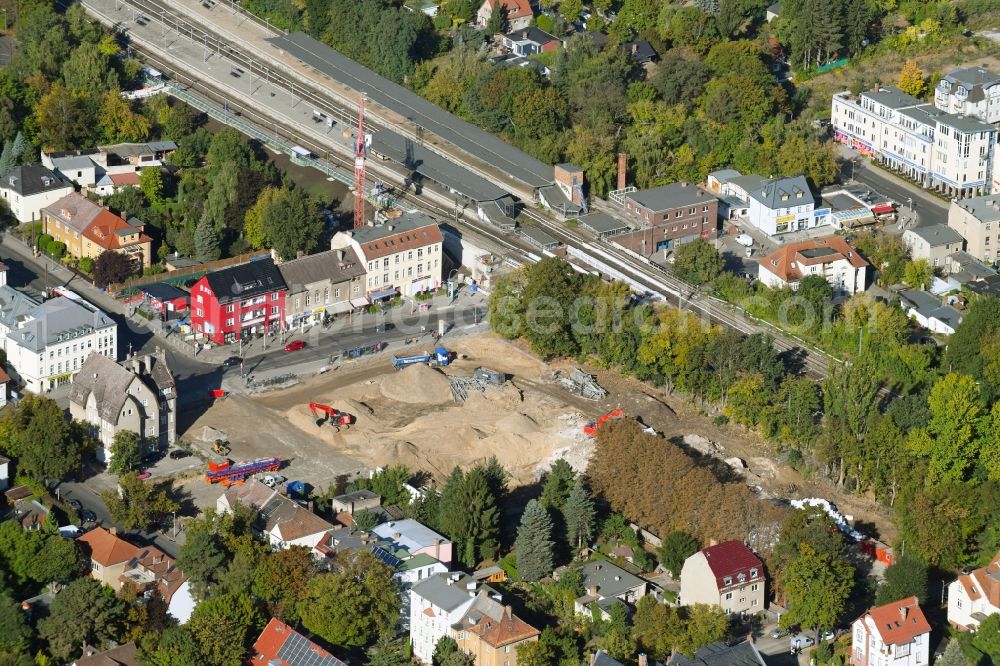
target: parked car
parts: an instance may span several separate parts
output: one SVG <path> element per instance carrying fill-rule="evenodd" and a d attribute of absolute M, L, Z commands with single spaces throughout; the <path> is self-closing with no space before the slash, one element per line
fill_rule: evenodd
<path fill-rule="evenodd" d="M 174 449 L 168 454 L 170 459 L 182 459 L 190 455 L 186 450 L 182 449 Z"/>
<path fill-rule="evenodd" d="M 231 356 L 225 360 L 222 364 L 223 368 L 228 368 L 237 366 L 241 364 L 241 359 L 236 356 Z"/>
<path fill-rule="evenodd" d="M 78 500 L 74 499 L 67 500 L 67 504 L 72 508 L 78 513 L 82 512 L 82 504 Z"/>
<path fill-rule="evenodd" d="M 778 639 L 786 635 L 786 632 L 779 627 L 771 631 L 769 635 L 771 639 Z"/>
<path fill-rule="evenodd" d="M 266 486 L 273 488 L 280 486 L 280 484 L 286 481 L 286 477 L 279 475 L 273 475 L 269 474 L 264 476 L 261 480 Z"/>
<path fill-rule="evenodd" d="M 307 344 L 302 340 L 294 340 L 289 342 L 285 345 L 284 350 L 288 352 L 297 351 L 303 349 Z"/>
<path fill-rule="evenodd" d="M 152 476 L 151 472 L 147 470 L 144 470 L 138 474 L 138 478 L 143 480 L 148 479 Z"/>
<path fill-rule="evenodd" d="M 86 523 L 96 523 L 97 519 L 96 515 L 93 511 L 85 510 L 80 513 L 81 522 Z"/>
<path fill-rule="evenodd" d="M 735 237 L 734 239 L 737 243 L 746 247 L 750 247 L 753 246 L 754 242 L 753 238 L 748 234 L 744 233 Z"/>
<path fill-rule="evenodd" d="M 793 651 L 799 651 L 812 646 L 815 645 L 815 640 L 811 637 L 801 633 L 791 637 L 790 642 L 790 646 Z"/>

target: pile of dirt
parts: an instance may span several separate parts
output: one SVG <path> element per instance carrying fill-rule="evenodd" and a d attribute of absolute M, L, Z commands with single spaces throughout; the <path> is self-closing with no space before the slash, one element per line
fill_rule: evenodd
<path fill-rule="evenodd" d="M 441 404 L 453 400 L 450 381 L 443 373 L 438 370 L 422 364 L 414 364 L 392 375 L 388 375 L 382 378 L 379 387 L 383 396 L 391 400 L 411 404 Z"/>
<path fill-rule="evenodd" d="M 502 418 L 496 422 L 497 432 L 507 432 L 519 435 L 527 435 L 539 431 L 538 424 L 531 418 L 524 414 L 514 412 Z"/>

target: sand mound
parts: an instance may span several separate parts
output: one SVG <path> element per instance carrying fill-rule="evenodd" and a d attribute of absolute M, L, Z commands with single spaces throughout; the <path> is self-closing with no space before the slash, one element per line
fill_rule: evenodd
<path fill-rule="evenodd" d="M 450 382 L 446 376 L 438 370 L 422 364 L 417 364 L 408 367 L 394 374 L 385 376 L 380 382 L 380 390 L 383 396 L 394 401 L 412 404 L 441 404 L 453 400 Z"/>
<path fill-rule="evenodd" d="M 526 415 L 515 412 L 498 420 L 496 424 L 498 431 L 507 432 L 520 435 L 526 435 L 537 432 L 539 429 L 537 423 L 532 419 Z"/>

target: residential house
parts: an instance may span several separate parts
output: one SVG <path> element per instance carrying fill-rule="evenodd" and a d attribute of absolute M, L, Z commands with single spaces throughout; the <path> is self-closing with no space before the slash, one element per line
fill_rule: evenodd
<path fill-rule="evenodd" d="M 87 190 L 101 197 L 110 196 L 119 190 L 125 187 L 140 187 L 140 178 L 138 172 L 132 171 L 120 173 L 106 173 L 98 179 L 96 183 Z"/>
<path fill-rule="evenodd" d="M 151 238 L 145 234 L 143 223 L 134 217 L 127 221 L 107 209 L 95 204 L 76 192 L 72 192 L 42 209 L 43 230 L 57 241 L 64 242 L 68 253 L 78 258 L 96 258 L 106 250 L 116 251 L 132 259 L 137 270 L 149 267 L 151 263 Z"/>
<path fill-rule="evenodd" d="M 529 0 L 484 0 L 477 11 L 476 22 L 477 27 L 482 28 L 486 27 L 498 1 L 500 8 L 505 14 L 506 22 L 511 31 L 521 30 L 530 27 L 534 14 Z"/>
<path fill-rule="evenodd" d="M 81 656 L 72 662 L 70 666 L 141 666 L 137 646 L 134 640 L 130 642 L 99 652 L 93 647 L 85 644 Z"/>
<path fill-rule="evenodd" d="M 395 521 L 390 521 L 377 526 L 372 531 L 381 538 L 389 540 L 413 554 L 426 554 L 448 566 L 452 565 L 454 554 L 454 546 L 452 542 L 414 519 L 406 519 Z"/>
<path fill-rule="evenodd" d="M 718 200 L 714 195 L 692 183 L 679 182 L 652 189 L 625 193 L 621 199 L 626 215 L 635 222 L 636 228 L 615 237 L 613 242 L 648 258 L 657 252 L 668 250 L 697 238 L 715 238 L 717 231 Z"/>
<path fill-rule="evenodd" d="M 141 286 L 136 289 L 136 296 L 129 302 L 134 305 L 146 308 L 160 314 L 185 311 L 189 308 L 190 300 L 190 293 L 166 282 L 159 282 Z"/>
<path fill-rule="evenodd" d="M 558 50 L 562 44 L 560 39 L 536 27 L 528 27 L 523 29 L 513 30 L 501 37 L 501 45 L 515 55 L 524 57 Z"/>
<path fill-rule="evenodd" d="M 616 660 L 602 650 L 600 649 L 594 652 L 589 662 L 589 666 L 624 666 L 622 663 Z"/>
<path fill-rule="evenodd" d="M 42 151 L 41 156 L 42 164 L 52 170 L 64 179 L 72 182 L 86 189 L 96 184 L 98 176 L 98 167 L 88 154 L 81 154 L 76 151 L 71 151 L 63 153 L 46 153 Z"/>
<path fill-rule="evenodd" d="M 470 576 L 459 572 L 436 574 L 419 582 L 410 588 L 409 627 L 410 639 L 414 657 L 424 664 L 431 664 L 435 646 L 440 638 L 451 635 L 452 627 L 461 620 L 475 603 L 480 594 L 490 595 L 497 594 L 494 590 L 480 583 Z"/>
<path fill-rule="evenodd" d="M 766 12 L 766 21 L 770 23 L 774 20 L 780 17 L 781 9 L 781 2 L 775 2 L 767 7 Z"/>
<path fill-rule="evenodd" d="M 751 638 L 731 643 L 717 642 L 699 648 L 692 657 L 688 657 L 676 651 L 666 662 L 666 666 L 765 666 L 766 663 Z"/>
<path fill-rule="evenodd" d="M 868 270 L 870 266 L 860 253 L 841 236 L 828 236 L 820 238 L 786 244 L 759 260 L 759 278 L 765 285 L 778 288 L 787 287 L 797 289 L 799 283 L 806 275 L 817 275 L 825 278 L 837 293 L 853 294 L 867 289 Z"/>
<path fill-rule="evenodd" d="M 1000 551 L 987 565 L 962 574 L 948 586 L 948 601 L 947 616 L 949 624 L 962 631 L 975 631 L 986 617 L 1000 613 Z"/>
<path fill-rule="evenodd" d="M 257 334 L 267 332 L 274 333 L 283 329 L 283 323 L 287 286 L 279 270 L 269 256 L 209 273 L 201 278 L 191 289 L 191 321 L 193 329 L 217 344 L 225 344 Z"/>
<path fill-rule="evenodd" d="M 88 423 L 92 429 L 91 433 L 103 446 L 98 448 L 97 457 L 103 462 L 110 462 L 111 448 L 115 434 L 121 431 L 135 432 L 144 439 L 144 453 L 164 451 L 176 442 L 177 393 L 175 380 L 162 348 L 158 348 L 152 353 L 134 356 L 119 364 L 112 359 L 94 352 L 88 356 L 73 381 L 70 391 L 70 414 L 74 419 Z"/>
<path fill-rule="evenodd" d="M 431 18 L 436 17 L 439 11 L 439 3 L 432 0 L 408 0 L 403 3 L 403 7 L 409 11 L 415 13 L 422 13 Z"/>
<path fill-rule="evenodd" d="M 472 655 L 476 666 L 517 666 L 518 661 L 517 648 L 526 643 L 537 641 L 540 631 L 512 613 L 511 605 L 503 605 L 501 596 L 480 592 L 473 603 L 456 623 L 452 625 L 451 634 L 457 644 L 459 649 Z"/>
<path fill-rule="evenodd" d="M 154 593 L 159 595 L 167 607 L 168 614 L 182 624 L 187 622 L 197 605 L 192 595 L 190 584 L 187 578 L 176 566 L 176 561 L 154 546 L 147 546 L 138 549 L 138 554 L 130 560 L 119 579 L 120 583 L 132 585 L 138 593 L 147 598 Z"/>
<path fill-rule="evenodd" d="M 254 656 L 250 660 L 251 666 L 346 666 L 346 664 L 332 655 L 326 650 L 304 636 L 288 625 L 275 618 L 271 618 L 267 625 L 253 645 Z"/>
<path fill-rule="evenodd" d="M 439 225 L 430 217 L 421 212 L 411 212 L 383 224 L 337 233 L 331 241 L 331 250 L 352 248 L 363 263 L 366 270 L 365 292 L 360 300 L 352 297 L 352 304 L 361 305 L 399 295 L 408 296 L 439 288 L 443 280 L 444 263 L 443 238 Z"/>
<path fill-rule="evenodd" d="M 933 332 L 948 335 L 953 334 L 962 319 L 962 313 L 952 306 L 944 303 L 937 297 L 923 290 L 905 289 L 899 292 L 901 306 L 908 316 L 921 326 Z"/>
<path fill-rule="evenodd" d="M 130 563 L 141 555 L 142 550 L 117 536 L 117 530 L 112 527 L 110 531 L 102 527 L 96 527 L 77 539 L 86 557 L 90 559 L 90 577 L 111 587 L 116 591 L 120 590 L 122 585 L 122 576 L 130 567 Z"/>
<path fill-rule="evenodd" d="M 874 157 L 882 164 L 901 173 L 924 186 L 958 198 L 973 196 L 990 190 L 994 168 L 997 127 L 970 116 L 949 113 L 924 103 L 894 87 L 877 86 L 856 95 L 848 91 L 835 94 L 832 100 L 832 124 L 836 140 L 846 144 L 863 155 Z"/>
<path fill-rule="evenodd" d="M 8 399 L 8 386 L 11 382 L 11 379 L 7 372 L 0 366 L 0 408 L 6 406 Z M 0 487 L 0 491 L 4 488 Z"/>
<path fill-rule="evenodd" d="M 759 188 L 749 192 L 749 202 L 748 219 L 750 224 L 771 236 L 791 232 L 811 229 L 829 224 L 831 219 L 828 214 L 817 216 L 814 198 L 804 176 L 797 176 L 764 181 Z"/>
<path fill-rule="evenodd" d="M 707 604 L 720 607 L 728 613 L 755 613 L 764 610 L 766 580 L 763 563 L 742 541 L 731 540 L 707 547 L 685 559 L 680 575 L 681 583 L 679 601 L 682 605 Z"/>
<path fill-rule="evenodd" d="M 331 512 L 335 514 L 353 514 L 359 511 L 379 508 L 381 505 L 381 498 L 378 494 L 366 489 L 362 489 L 356 491 L 336 496 L 331 501 Z"/>
<path fill-rule="evenodd" d="M 15 167 L 0 179 L 0 197 L 3 198 L 15 219 L 22 223 L 32 222 L 41 218 L 42 210 L 56 201 L 74 191 L 72 183 L 64 180 L 43 165 L 35 164 Z"/>
<path fill-rule="evenodd" d="M 266 542 L 274 550 L 288 549 L 292 546 L 303 546 L 309 548 L 315 557 L 325 557 L 326 553 L 316 547 L 326 542 L 328 532 L 334 530 L 335 526 L 289 498 L 259 481 L 254 480 L 241 485 L 229 487 L 217 500 L 217 511 L 221 514 L 231 512 L 236 504 L 241 504 L 255 510 L 256 517 L 253 527 L 255 534 Z"/>
<path fill-rule="evenodd" d="M 721 218 L 728 219 L 747 218 L 750 210 L 750 193 L 761 188 L 765 181 L 762 177 L 753 174 L 745 175 L 734 169 L 722 169 L 709 174 L 706 180 L 706 188 L 718 197 L 719 201 L 718 213 Z"/>
<path fill-rule="evenodd" d="M 934 103 L 937 108 L 948 113 L 970 116 L 987 123 L 1000 123 L 1000 76 L 980 67 L 955 68 L 942 77 L 934 90 Z"/>
<path fill-rule="evenodd" d="M 630 60 L 639 65 L 645 65 L 653 62 L 658 58 L 658 54 L 651 44 L 646 40 L 634 40 L 622 44 L 620 47 L 628 56 Z"/>
<path fill-rule="evenodd" d="M 11 460 L 4 456 L 0 455 L 0 491 L 5 491 L 10 487 Z"/>
<path fill-rule="evenodd" d="M 944 265 L 948 255 L 964 249 L 964 239 L 960 233 L 951 227 L 940 224 L 933 224 L 907 229 L 902 233 L 902 240 L 910 249 L 912 260 L 927 260 L 930 265 L 936 268 Z"/>
<path fill-rule="evenodd" d="M 959 289 L 965 285 L 994 279 L 997 275 L 996 271 L 966 251 L 959 251 L 948 255 L 944 268 L 946 288 L 934 289 L 937 293 L 954 289 Z"/>
<path fill-rule="evenodd" d="M 852 624 L 852 646 L 850 658 L 850 666 L 925 666 L 930 664 L 929 649 L 930 627 L 914 596 L 870 609 Z"/>
<path fill-rule="evenodd" d="M 48 521 L 51 515 L 50 509 L 35 499 L 30 500 L 17 502 L 15 506 L 15 517 L 20 522 L 22 529 L 30 531 L 39 531 Z"/>
<path fill-rule="evenodd" d="M 393 569 L 393 577 L 404 591 L 414 584 L 435 574 L 449 571 L 447 566 L 425 553 L 414 553 L 392 540 L 383 538 L 372 532 L 357 530 L 345 526 L 331 529 L 315 548 L 323 557 L 332 557 L 338 554 L 348 552 L 370 552 L 381 562 Z M 408 601 L 408 595 L 404 595 L 404 603 Z"/>
<path fill-rule="evenodd" d="M 111 171 L 110 167 L 125 166 L 136 168 L 151 166 L 161 166 L 164 160 L 177 149 L 176 143 L 170 140 L 141 143 L 124 143 L 98 146 L 97 153 L 93 155 L 93 160 L 107 171 Z"/>
<path fill-rule="evenodd" d="M 620 601 L 632 606 L 647 593 L 647 582 L 608 561 L 597 560 L 585 563 L 579 569 L 583 582 L 585 594 L 574 601 L 574 609 L 577 614 L 590 614 L 595 608 L 605 620 L 610 618 L 610 608 Z"/>
<path fill-rule="evenodd" d="M 27 390 L 37 393 L 42 393 L 69 382 L 74 374 L 78 372 L 89 355 L 94 351 L 114 360 L 117 354 L 117 324 L 107 314 L 77 297 L 59 296 L 38 305 L 15 323 L 17 327 L 9 330 L 2 341 L 12 373 Z"/>
<path fill-rule="evenodd" d="M 1000 195 L 992 194 L 959 200 L 953 200 L 950 205 L 948 215 L 948 225 L 965 239 L 965 251 L 974 257 L 988 264 L 992 264 L 1000 260 Z"/>
<path fill-rule="evenodd" d="M 281 263 L 278 268 L 288 288 L 285 298 L 285 324 L 288 328 L 314 323 L 320 323 L 329 315 L 343 314 L 355 309 L 350 300 L 363 298 L 365 267 L 358 257 L 353 247 L 326 251 Z"/>

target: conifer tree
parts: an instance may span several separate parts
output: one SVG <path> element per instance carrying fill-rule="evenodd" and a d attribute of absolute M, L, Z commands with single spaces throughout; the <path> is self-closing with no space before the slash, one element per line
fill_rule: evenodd
<path fill-rule="evenodd" d="M 519 576 L 526 581 L 536 581 L 550 573 L 554 566 L 554 545 L 552 539 L 552 522 L 547 510 L 536 500 L 531 500 L 525 510 L 519 527 L 515 546 L 517 557 L 517 567 Z"/>
<path fill-rule="evenodd" d="M 567 542 L 572 546 L 579 548 L 590 542 L 593 532 L 595 513 L 593 502 L 581 479 L 577 478 L 571 490 L 563 508 L 563 515 L 566 526 Z"/>

